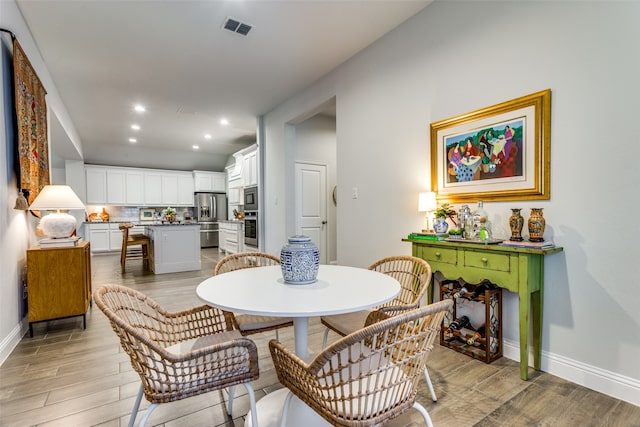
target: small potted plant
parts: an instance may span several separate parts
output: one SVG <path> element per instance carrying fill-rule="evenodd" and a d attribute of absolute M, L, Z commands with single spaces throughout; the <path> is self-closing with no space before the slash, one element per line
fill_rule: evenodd
<path fill-rule="evenodd" d="M 448 203 L 444 203 L 435 211 L 434 216 L 435 214 L 434 231 L 437 233 L 446 233 L 448 229 L 448 224 L 446 220 L 450 218 L 454 225 L 456 225 L 454 218 L 453 218 L 456 213 L 452 206 Z"/>
<path fill-rule="evenodd" d="M 176 211 L 175 209 L 171 207 L 168 207 L 162 211 L 167 221 L 168 221 L 171 223 L 175 221 L 176 219 Z"/>

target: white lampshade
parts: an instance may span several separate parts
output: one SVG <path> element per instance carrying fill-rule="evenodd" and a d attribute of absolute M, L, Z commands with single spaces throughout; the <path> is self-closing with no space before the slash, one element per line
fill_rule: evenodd
<path fill-rule="evenodd" d="M 60 238 L 69 237 L 72 233 L 76 226 L 76 218 L 60 210 L 84 209 L 85 208 L 82 202 L 68 185 L 48 185 L 43 188 L 29 208 L 31 210 L 54 210 L 58 212 L 42 216 L 39 226 L 48 237 L 55 238 Z"/>
<path fill-rule="evenodd" d="M 436 192 L 420 192 L 419 195 L 418 208 L 418 212 L 428 212 L 435 211 L 437 207 L 436 198 Z"/>

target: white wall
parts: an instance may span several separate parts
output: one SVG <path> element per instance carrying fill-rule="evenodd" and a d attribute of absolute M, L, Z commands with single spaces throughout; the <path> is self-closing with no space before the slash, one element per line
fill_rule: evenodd
<path fill-rule="evenodd" d="M 2 305 L 0 311 L 0 364 L 4 361 L 26 331 L 27 326 L 22 295 L 22 284 L 26 259 L 26 249 L 36 243 L 35 232 L 36 220 L 28 213 L 13 210 L 17 194 L 17 184 L 13 171 L 7 170 L 9 160 L 5 149 L 0 154 L 0 249 L 0 300 Z M 75 147 L 80 146 L 74 127 L 62 102 L 55 86 L 32 38 L 29 30 L 14 0 L 0 0 L 0 27 L 12 31 L 26 54 L 48 93 L 46 99 L 49 117 L 55 113 L 63 127 L 68 133 L 67 137 L 72 141 Z M 6 119 L 8 113 L 5 99 L 9 96 L 3 84 L 0 88 L 0 138 L 8 139 Z M 11 78 L 7 71 L 5 61 L 11 62 L 11 58 L 7 59 L 3 56 L 0 60 L 2 64 L 2 80 L 11 82 Z M 12 51 L 10 38 L 7 33 L 1 32 L 2 41 Z M 56 171 L 55 180 L 59 181 L 63 179 L 64 171 Z M 2 145 L 11 147 L 8 140 Z"/>
<path fill-rule="evenodd" d="M 625 400 L 640 406 L 640 328 L 638 280 L 640 269 L 636 239 L 640 225 L 634 218 L 640 207 L 636 161 L 640 158 L 640 147 L 632 127 L 640 108 L 640 57 L 638 53 L 640 2 L 458 2 L 436 2 L 304 91 L 264 116 L 266 251 L 277 253 L 286 239 L 286 210 L 293 197 L 285 183 L 288 122 L 335 96 L 337 103 L 337 173 L 339 185 L 338 236 L 338 262 L 361 267 L 390 254 L 410 254 L 410 245 L 400 239 L 421 227 L 424 218 L 417 211 L 418 193 L 430 187 L 429 123 L 550 88 L 552 92 L 551 145 L 551 200 L 484 204 L 492 220 L 505 238 L 510 207 L 522 207 L 527 217 L 531 207 L 542 207 L 547 221 L 546 238 L 565 248 L 563 252 L 546 258 L 543 331 L 543 370 Z M 504 330 L 507 357 L 518 359 L 517 297 L 505 291 Z M 360 198 L 350 199 L 351 188 L 358 187 Z"/>

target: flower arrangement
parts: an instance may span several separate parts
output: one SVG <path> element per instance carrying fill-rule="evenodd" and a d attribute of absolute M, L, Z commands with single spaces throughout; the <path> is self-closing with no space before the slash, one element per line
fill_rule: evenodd
<path fill-rule="evenodd" d="M 175 221 L 176 219 L 176 211 L 174 208 L 168 207 L 167 208 L 163 210 L 163 213 L 167 221 L 168 221 L 171 223 Z"/>
<path fill-rule="evenodd" d="M 443 203 L 440 208 L 436 209 L 435 213 L 435 217 L 438 218 L 442 218 L 446 219 L 447 218 L 451 219 L 455 226 L 457 224 L 453 218 L 453 217 L 457 213 L 449 203 Z"/>

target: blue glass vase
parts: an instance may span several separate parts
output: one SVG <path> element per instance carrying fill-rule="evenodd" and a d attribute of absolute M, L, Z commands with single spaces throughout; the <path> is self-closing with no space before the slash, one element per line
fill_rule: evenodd
<path fill-rule="evenodd" d="M 310 237 L 301 235 L 296 235 L 289 238 L 287 244 L 282 247 L 280 256 L 282 273 L 285 283 L 292 284 L 307 284 L 314 283 L 317 279 L 317 275 L 319 267 L 320 261 L 319 251 L 316 245 L 312 242 Z"/>

